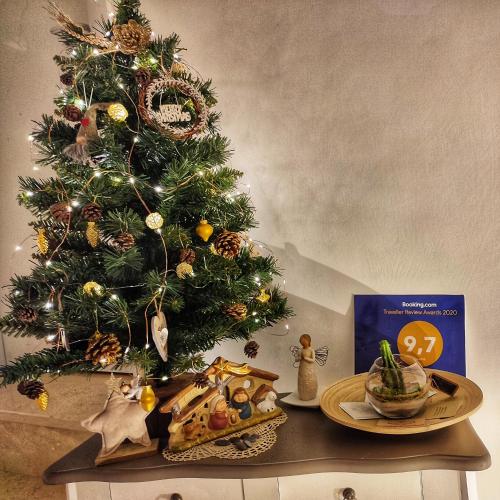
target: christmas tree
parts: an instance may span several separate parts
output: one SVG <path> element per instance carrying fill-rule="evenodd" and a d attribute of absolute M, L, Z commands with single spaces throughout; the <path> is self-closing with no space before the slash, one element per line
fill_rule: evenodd
<path fill-rule="evenodd" d="M 115 15 L 100 21 L 94 29 L 75 23 L 52 2 L 47 9 L 58 24 L 57 35 L 65 46 L 64 54 L 53 57 L 61 72 L 61 86 L 53 116 L 43 116 L 30 137 L 40 166 L 53 169 L 50 178 L 21 177 L 18 201 L 33 213 L 33 266 L 29 275 L 13 277 L 6 301 L 10 311 L 0 322 L 2 333 L 46 339 L 52 345 L 36 353 L 29 353 L 0 368 L 1 384 L 20 383 L 19 391 L 35 399 L 44 391 L 38 379 L 44 372 L 57 376 L 67 373 L 87 372 L 131 362 L 147 374 L 165 377 L 186 370 L 197 371 L 204 367 L 203 352 L 228 339 L 250 340 L 256 331 L 292 314 L 283 294 L 271 281 L 280 273 L 274 256 L 262 256 L 246 232 L 257 225 L 249 196 L 237 190 L 241 172 L 227 165 L 231 145 L 218 131 L 219 114 L 213 109 L 217 103 L 211 80 L 203 80 L 185 61 L 178 36 L 153 37 L 148 20 L 139 12 L 139 0 L 117 0 Z M 251 340 L 244 349 L 249 357 L 255 356 L 259 344 Z"/>

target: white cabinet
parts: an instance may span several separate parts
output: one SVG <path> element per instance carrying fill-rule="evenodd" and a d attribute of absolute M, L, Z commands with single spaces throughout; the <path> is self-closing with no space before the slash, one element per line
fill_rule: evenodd
<path fill-rule="evenodd" d="M 374 474 L 370 475 L 351 473 L 334 473 L 314 474 L 303 476 L 293 476 L 279 478 L 279 500 L 333 500 L 342 499 L 341 491 L 347 487 L 354 489 L 356 494 L 356 500 L 422 500 L 420 475 L 419 471 L 395 474 Z"/>
<path fill-rule="evenodd" d="M 215 499 L 234 500 L 342 500 L 341 491 L 348 486 L 356 491 L 356 500 L 461 500 L 459 474 L 453 471 L 426 471 L 393 474 L 326 473 L 270 478 L 241 480 L 237 479 L 176 479 L 131 483 L 100 483 L 94 482 L 69 484 L 67 488 L 68 500 L 170 500 L 173 493 L 181 494 L 183 500 L 211 500 Z"/>

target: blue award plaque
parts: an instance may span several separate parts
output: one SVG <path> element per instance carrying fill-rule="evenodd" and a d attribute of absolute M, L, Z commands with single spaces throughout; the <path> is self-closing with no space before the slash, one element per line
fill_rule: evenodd
<path fill-rule="evenodd" d="M 465 375 L 465 307 L 463 295 L 354 295 L 355 317 L 355 373 L 361 373 L 369 370 L 373 362 L 379 355 L 379 340 L 388 339 L 394 353 L 409 354 L 418 359 L 424 367 L 439 369 Z"/>

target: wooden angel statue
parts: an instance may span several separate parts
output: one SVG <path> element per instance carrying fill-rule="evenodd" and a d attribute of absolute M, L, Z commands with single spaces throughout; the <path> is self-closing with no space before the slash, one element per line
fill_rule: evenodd
<path fill-rule="evenodd" d="M 311 337 L 307 334 L 302 334 L 299 340 L 301 347 L 296 346 L 292 346 L 291 350 L 295 360 L 294 366 L 298 365 L 298 396 L 301 401 L 309 401 L 313 400 L 317 397 L 318 385 L 317 372 L 315 362 L 320 366 L 325 366 L 328 355 L 328 349 L 325 345 L 315 350 L 311 345 Z"/>

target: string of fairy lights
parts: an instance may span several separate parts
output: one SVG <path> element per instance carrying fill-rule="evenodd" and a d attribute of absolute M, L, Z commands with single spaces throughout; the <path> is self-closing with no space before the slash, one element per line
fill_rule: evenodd
<path fill-rule="evenodd" d="M 115 170 L 103 168 L 102 163 L 91 162 L 92 174 L 86 184 L 87 187 L 96 178 L 107 178 L 116 185 L 126 182 L 136 193 L 151 214 L 151 211 L 140 197 L 140 190 L 147 189 L 154 191 L 160 199 L 166 193 L 166 187 L 159 185 L 152 185 L 143 179 L 139 179 L 133 175 L 132 171 Z M 224 193 L 228 201 L 233 202 L 243 194 L 250 195 L 251 184 L 247 183 L 232 193 Z M 90 106 L 92 99 L 92 91 L 88 99 L 84 88 L 84 98 L 76 97 L 70 102 L 83 111 Z M 254 245 L 272 254 L 271 250 L 260 241 L 255 241 L 249 236 L 243 240 L 243 245 L 247 247 Z M 54 309 L 55 288 L 49 284 L 49 295 L 43 307 L 47 310 Z M 117 78 L 115 83 L 137 110 L 136 105 L 128 94 L 126 86 L 121 79 Z M 105 288 L 110 293 L 109 298 L 114 301 L 119 299 L 119 290 L 129 286 Z M 83 203 L 77 198 L 68 199 L 67 211 L 71 212 Z M 31 234 L 14 246 L 14 252 L 18 253 L 22 251 L 27 240 L 32 239 Z M 165 293 L 166 278 L 168 269 L 164 270 L 165 282 L 158 289 L 154 295 L 153 300 Z M 191 178 L 205 178 L 209 181 L 210 174 L 201 168 Z M 199 75 L 198 71 L 191 66 L 176 52 L 173 59 L 180 61 Z M 283 333 L 272 333 L 267 330 L 271 335 L 278 336 L 288 335 L 290 328 L 289 323 L 285 322 Z M 28 135 L 28 141 L 30 145 L 31 157 L 34 161 L 33 144 L 35 139 L 33 135 Z M 134 135 L 132 139 L 133 143 L 132 147 L 140 141 L 139 132 L 129 129 Z M 162 62 L 152 55 L 148 60 L 152 66 Z M 45 337 L 48 342 L 52 342 L 57 339 L 58 334 L 50 334 Z M 99 57 L 104 52 L 94 48 L 91 52 L 91 56 Z M 154 229 L 163 241 L 163 245 L 166 253 L 166 245 L 161 229 Z M 262 320 L 257 317 L 258 313 L 254 309 L 252 313 L 254 323 L 258 323 Z M 50 268 L 55 252 L 43 263 Z M 145 350 L 150 348 L 148 330 L 146 327 L 146 337 Z M 35 196 L 36 192 L 28 190 L 23 193 L 28 198 Z M 134 60 L 131 67 L 132 71 L 138 69 L 138 61 Z M 262 285 L 260 276 L 256 275 L 254 279 L 257 285 Z M 286 293 L 286 279 L 282 279 L 282 290 Z M 75 57 L 78 53 L 73 49 L 69 53 Z M 35 164 L 32 171 L 39 171 L 40 167 Z M 59 94 L 65 95 L 64 89 L 59 88 Z M 137 288 L 145 285 L 145 284 L 130 285 Z M 130 341 L 124 353 L 130 350 Z M 219 167 L 214 167 L 211 171 L 215 173 Z M 167 380 L 168 376 L 164 375 L 160 380 Z M 13 291 L 15 295 L 22 293 L 18 290 Z M 109 18 L 113 17 L 115 13 L 109 13 Z M 154 39 L 154 31 L 150 34 Z M 107 37 L 111 33 L 106 33 Z"/>

